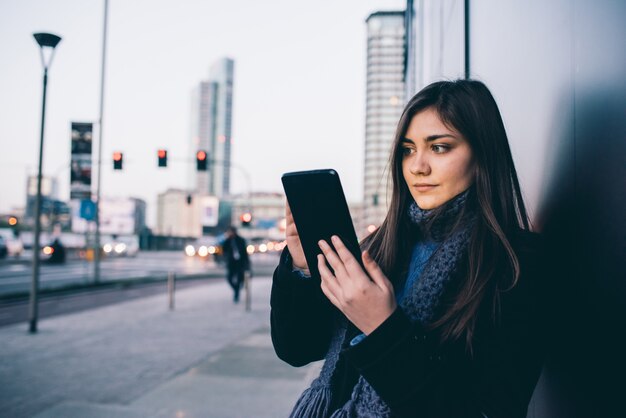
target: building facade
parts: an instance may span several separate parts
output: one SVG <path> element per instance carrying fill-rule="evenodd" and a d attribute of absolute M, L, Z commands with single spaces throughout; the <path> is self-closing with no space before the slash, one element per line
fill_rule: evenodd
<path fill-rule="evenodd" d="M 192 143 L 191 150 L 194 159 L 197 151 L 202 150 L 208 152 L 209 166 L 207 171 L 193 172 L 192 178 L 195 177 L 195 185 L 191 187 L 198 193 L 212 195 L 220 197 L 228 195 L 230 190 L 231 143 L 234 72 L 234 60 L 227 58 L 222 58 L 213 64 L 210 70 L 209 79 L 201 82 L 192 94 Z"/>
<path fill-rule="evenodd" d="M 405 83 L 404 79 L 405 57 L 404 11 L 374 12 L 366 19 L 367 29 L 367 71 L 364 172 L 363 224 L 367 229 L 370 225 L 379 226 L 384 219 L 391 195 L 391 177 L 388 169 L 389 155 L 397 123 L 405 102 Z M 365 231 L 356 231 L 360 237 Z"/>
<path fill-rule="evenodd" d="M 207 228 L 213 228 L 218 224 L 219 208 L 220 201 L 217 197 L 204 194 L 193 193 L 192 191 L 179 189 L 169 189 L 157 196 L 157 223 L 155 233 L 162 236 L 197 238 L 202 236 Z"/>

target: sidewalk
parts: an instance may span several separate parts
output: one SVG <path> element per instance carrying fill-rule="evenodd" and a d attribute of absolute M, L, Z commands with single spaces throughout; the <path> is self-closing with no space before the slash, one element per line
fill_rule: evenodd
<path fill-rule="evenodd" d="M 294 369 L 275 358 L 269 335 L 269 296 L 271 277 L 253 278 L 252 291 L 252 312 L 246 312 L 242 303 L 234 306 L 230 289 L 223 280 L 183 290 L 176 293 L 176 310 L 168 311 L 166 294 L 150 297 L 41 321 L 38 335 L 28 335 L 26 323 L 0 329 L 0 417 L 79 417 L 83 418 L 106 417 L 134 418 L 139 417 L 164 417 L 181 418 L 204 417 L 228 418 L 233 417 L 286 417 L 301 392 L 317 373 L 320 365 L 316 364 Z"/>

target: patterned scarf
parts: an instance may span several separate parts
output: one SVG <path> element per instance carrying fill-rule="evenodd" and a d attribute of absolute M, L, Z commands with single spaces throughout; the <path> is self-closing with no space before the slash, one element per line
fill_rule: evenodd
<path fill-rule="evenodd" d="M 421 210 L 414 201 L 408 207 L 408 217 L 418 227 L 421 237 L 441 242 L 438 248 L 429 259 L 422 272 L 419 279 L 402 300 L 400 306 L 412 321 L 425 325 L 433 321 L 435 312 L 445 288 L 456 269 L 469 241 L 470 233 L 475 221 L 475 214 L 466 203 L 469 194 L 467 190 L 446 203 L 442 208 L 433 210 Z M 337 321 L 334 334 L 319 377 L 312 382 L 311 387 L 304 391 L 291 413 L 290 418 L 329 418 L 391 417 L 390 409 L 363 377 L 359 377 L 349 400 L 339 409 L 331 411 L 330 408 L 333 403 L 333 376 L 336 370 L 340 352 L 349 344 L 347 319 L 342 316 Z M 462 214 L 461 222 L 456 222 Z"/>

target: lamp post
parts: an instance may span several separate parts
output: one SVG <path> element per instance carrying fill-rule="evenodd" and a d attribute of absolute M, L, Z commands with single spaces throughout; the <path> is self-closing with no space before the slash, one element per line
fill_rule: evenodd
<path fill-rule="evenodd" d="M 51 64 L 54 54 L 55 48 L 61 40 L 59 36 L 47 33 L 35 33 L 33 35 L 40 48 L 41 59 L 44 71 L 43 78 L 43 91 L 40 142 L 39 151 L 36 201 L 35 206 L 35 225 L 33 249 L 33 264 L 29 313 L 29 330 L 32 334 L 37 332 L 38 309 L 38 294 L 39 272 L 40 256 L 39 252 L 40 242 L 40 237 L 41 195 L 42 169 L 44 134 L 46 102 L 47 81 L 48 69 Z"/>

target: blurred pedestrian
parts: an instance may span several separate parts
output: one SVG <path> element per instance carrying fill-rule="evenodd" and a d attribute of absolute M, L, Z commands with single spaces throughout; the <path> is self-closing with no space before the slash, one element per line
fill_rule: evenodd
<path fill-rule="evenodd" d="M 240 290 L 243 284 L 245 272 L 250 270 L 250 262 L 247 250 L 247 245 L 245 239 L 238 235 L 235 226 L 229 226 L 226 232 L 226 238 L 222 245 L 223 253 L 227 267 L 227 279 L 230 285 L 233 289 L 234 295 L 233 299 L 234 303 L 239 303 L 239 298 Z"/>
<path fill-rule="evenodd" d="M 540 255 L 536 234 L 531 232 L 505 129 L 496 102 L 485 85 L 472 79 L 431 83 L 408 102 L 398 124 L 391 155 L 392 192 L 390 206 L 384 223 L 361 242 L 364 270 L 337 236 L 332 237 L 333 247 L 321 240 L 318 258 L 319 277 L 311 277 L 291 211 L 287 205 L 287 248 L 274 275 L 271 299 L 271 334 L 277 356 L 295 367 L 325 358 L 321 374 L 299 398 L 291 418 L 413 417 L 488 417 L 525 418 L 528 404 L 542 368 L 546 317 L 541 287 L 545 272 L 538 263 Z"/>

